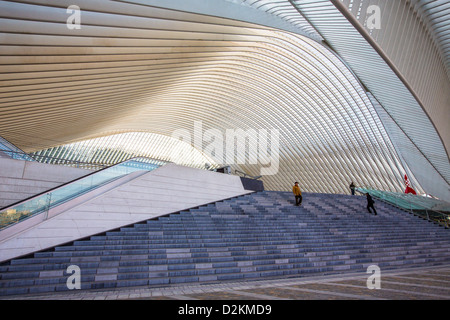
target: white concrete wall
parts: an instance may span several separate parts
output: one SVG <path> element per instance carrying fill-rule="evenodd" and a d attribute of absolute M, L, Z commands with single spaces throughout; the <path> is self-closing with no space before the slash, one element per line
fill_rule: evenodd
<path fill-rule="evenodd" d="M 179 166 L 174 164 L 169 164 L 139 177 L 73 208 L 53 216 L 50 212 L 48 219 L 31 228 L 0 242 L 0 262 L 16 257 L 55 246 L 126 225 L 193 207 L 248 193 L 244 188 L 239 177 L 202 170 Z"/>
<path fill-rule="evenodd" d="M 69 181 L 76 179 L 91 172 L 92 171 L 64 166 L 46 164 L 6 158 L 0 158 L 0 208 L 14 203 L 40 193 Z"/>

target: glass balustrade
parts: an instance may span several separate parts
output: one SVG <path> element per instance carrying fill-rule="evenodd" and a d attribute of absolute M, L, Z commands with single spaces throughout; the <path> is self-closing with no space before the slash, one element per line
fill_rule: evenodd
<path fill-rule="evenodd" d="M 8 142 L 8 141 L 1 137 L 0 138 L 0 152 L 12 159 L 19 160 L 34 161 L 34 159 L 12 144 Z"/>
<path fill-rule="evenodd" d="M 428 220 L 434 221 L 446 227 L 450 227 L 450 204 L 444 201 L 419 195 L 408 194 L 376 190 L 369 188 L 356 188 L 357 191 L 364 194 L 369 193 L 373 198 L 377 198 L 383 201 L 403 209 L 420 216 Z"/>
<path fill-rule="evenodd" d="M 151 171 L 165 164 L 165 162 L 146 158 L 135 158 L 99 171 L 65 184 L 62 186 L 43 193 L 34 197 L 3 209 L 0 213 L 0 230 L 33 216 L 47 212 L 51 208 L 66 202 L 88 192 L 136 171 Z"/>

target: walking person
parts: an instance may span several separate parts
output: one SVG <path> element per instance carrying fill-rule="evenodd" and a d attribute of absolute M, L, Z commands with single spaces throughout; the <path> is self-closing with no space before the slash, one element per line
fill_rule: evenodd
<path fill-rule="evenodd" d="M 295 205 L 297 206 L 301 205 L 302 201 L 302 195 L 301 190 L 298 184 L 298 182 L 295 182 L 295 185 L 293 187 L 293 192 L 295 196 Z"/>
<path fill-rule="evenodd" d="M 373 209 L 374 213 L 374 215 L 377 215 L 376 209 L 374 207 L 374 201 L 368 192 L 367 194 L 366 192 L 367 202 L 367 211 L 368 209 L 369 213 L 372 213 L 370 209 L 371 208 Z"/>
<path fill-rule="evenodd" d="M 355 186 L 353 182 L 351 182 L 350 186 L 351 194 L 354 195 L 355 195 Z"/>

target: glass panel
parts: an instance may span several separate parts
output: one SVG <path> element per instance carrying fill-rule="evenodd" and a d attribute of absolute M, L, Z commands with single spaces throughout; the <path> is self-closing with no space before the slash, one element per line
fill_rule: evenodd
<path fill-rule="evenodd" d="M 446 227 L 450 227 L 450 204 L 444 201 L 417 195 L 392 192 L 376 190 L 368 188 L 356 188 L 356 190 L 362 193 L 368 193 L 373 197 L 410 212 L 428 220 L 434 221 Z"/>
<path fill-rule="evenodd" d="M 30 217 L 47 211 L 51 208 L 66 202 L 88 192 L 122 177 L 136 171 L 151 171 L 165 164 L 165 162 L 144 158 L 136 158 L 113 166 L 72 182 L 63 186 L 40 195 L 14 206 L 7 208 L 0 212 L 0 230 Z"/>
<path fill-rule="evenodd" d="M 0 152 L 1 152 L 9 157 L 13 159 L 19 160 L 34 161 L 34 159 L 33 159 L 24 152 L 6 140 L 4 138 L 0 137 Z"/>

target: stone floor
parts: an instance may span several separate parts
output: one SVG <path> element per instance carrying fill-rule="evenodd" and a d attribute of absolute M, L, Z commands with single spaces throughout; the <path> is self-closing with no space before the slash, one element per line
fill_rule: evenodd
<path fill-rule="evenodd" d="M 405 300 L 450 300 L 450 266 L 445 266 L 385 271 L 381 270 L 380 289 L 369 289 L 366 282 L 371 274 L 361 273 L 315 277 L 294 278 L 286 279 L 244 282 L 228 282 L 200 285 L 171 286 L 160 288 L 142 288 L 130 290 L 100 291 L 80 291 L 76 290 L 66 293 L 57 293 L 50 295 L 43 295 L 4 297 L 0 299 L 5 300 L 154 300 L 270 300 Z"/>

